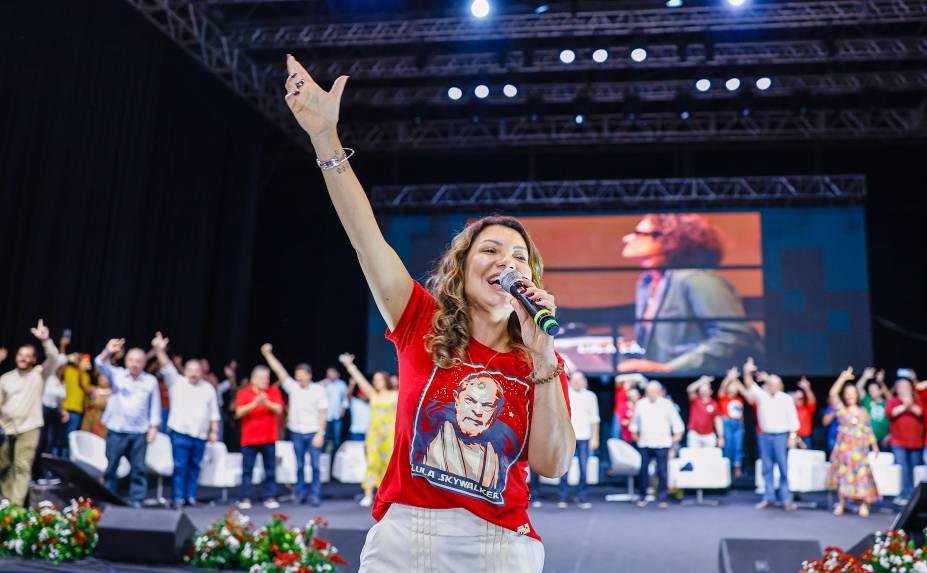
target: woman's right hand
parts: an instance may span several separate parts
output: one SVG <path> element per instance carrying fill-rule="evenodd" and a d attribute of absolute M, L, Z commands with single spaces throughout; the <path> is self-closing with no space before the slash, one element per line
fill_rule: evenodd
<path fill-rule="evenodd" d="M 336 79 L 331 89 L 327 91 L 318 86 L 307 71 L 293 56 L 288 54 L 286 60 L 288 76 L 285 84 L 286 94 L 285 99 L 291 111 L 301 127 L 306 131 L 314 143 L 319 138 L 330 134 L 334 136 L 339 117 L 340 103 L 342 95 L 348 76 L 341 76 Z"/>

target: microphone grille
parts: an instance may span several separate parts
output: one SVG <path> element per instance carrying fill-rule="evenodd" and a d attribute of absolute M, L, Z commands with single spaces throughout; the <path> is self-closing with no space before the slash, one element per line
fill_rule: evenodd
<path fill-rule="evenodd" d="M 505 291 L 510 291 L 512 286 L 516 284 L 520 279 L 524 278 L 522 274 L 513 268 L 509 267 L 502 271 L 499 277 L 500 284 Z"/>

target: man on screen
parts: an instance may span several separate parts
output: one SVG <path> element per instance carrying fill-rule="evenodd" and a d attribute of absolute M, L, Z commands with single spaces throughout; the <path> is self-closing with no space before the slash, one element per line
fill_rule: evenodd
<path fill-rule="evenodd" d="M 714 269 L 719 266 L 723 255 L 723 248 L 718 231 L 704 216 L 697 214 L 646 214 L 632 232 L 624 237 L 622 257 L 636 260 L 646 270 L 637 282 L 635 341 L 643 350 L 642 357 L 622 360 L 618 368 L 624 372 L 723 372 L 732 364 L 742 362 L 748 356 L 762 354 L 762 340 L 754 328 L 746 321 L 744 307 L 734 287 Z"/>

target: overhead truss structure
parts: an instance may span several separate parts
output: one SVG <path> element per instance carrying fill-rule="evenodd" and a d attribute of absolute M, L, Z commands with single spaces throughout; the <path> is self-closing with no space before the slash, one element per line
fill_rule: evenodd
<path fill-rule="evenodd" d="M 374 151 L 411 147 L 421 149 L 720 141 L 745 141 L 909 137 L 924 137 L 927 84 L 927 0 L 828 0 L 755 3 L 735 12 L 719 4 L 668 8 L 497 15 L 483 22 L 467 18 L 426 18 L 369 22 L 345 22 L 299 25 L 211 19 L 212 8 L 276 3 L 295 7 L 310 0 L 125 0 L 222 81 L 304 147 L 309 144 L 283 101 L 281 53 L 309 48 L 330 55 L 334 46 L 351 46 L 344 58 L 305 61 L 322 84 L 341 74 L 352 75 L 341 113 L 345 139 Z M 744 81 L 740 93 L 753 92 L 755 110 L 738 96 L 719 87 L 702 94 L 694 89 L 694 77 L 706 77 L 717 87 L 734 72 Z M 568 66 L 559 61 L 558 38 L 575 41 L 577 60 Z M 612 55 L 602 64 L 591 61 L 592 45 L 600 38 L 606 40 Z M 646 37 L 649 56 L 644 62 L 632 63 L 625 53 Z M 767 91 L 752 90 L 752 79 L 772 68 L 773 83 Z M 489 97 L 476 103 L 471 87 L 478 82 L 493 86 Z M 515 99 L 501 96 L 499 87 L 514 76 L 519 90 Z M 446 89 L 452 82 L 465 90 L 461 101 L 450 101 Z M 596 106 L 580 126 L 574 119 L 584 106 Z M 689 110 L 687 101 L 718 109 L 694 109 L 685 120 L 679 112 Z M 762 31 L 741 42 L 738 30 Z M 500 39 L 499 47 L 471 43 Z M 812 103 L 795 103 L 801 97 L 816 97 Z M 643 102 L 654 109 L 635 109 L 635 102 Z M 663 112 L 671 104 L 679 108 L 675 113 Z M 480 110 L 480 106 L 495 106 L 490 114 Z"/>
<path fill-rule="evenodd" d="M 537 181 L 478 183 L 457 183 L 374 187 L 371 191 L 371 201 L 375 209 L 382 212 L 465 210 L 483 211 L 489 209 L 569 209 L 623 207 L 641 207 L 653 204 L 676 204 L 688 207 L 721 203 L 729 206 L 742 205 L 804 203 L 850 203 L 862 201 L 866 194 L 866 181 L 863 175 L 835 175 L 648 179 L 557 181 Z"/>
<path fill-rule="evenodd" d="M 299 25 L 267 25 L 245 26 L 231 34 L 232 41 L 250 49 L 262 49 L 304 47 L 463 42 L 546 38 L 678 34 L 724 31 L 806 28 L 927 21 L 927 0 L 837 0 L 752 4 L 734 13 L 723 5 L 635 10 L 616 10 L 592 12 L 503 15 L 481 21 L 462 17 Z"/>

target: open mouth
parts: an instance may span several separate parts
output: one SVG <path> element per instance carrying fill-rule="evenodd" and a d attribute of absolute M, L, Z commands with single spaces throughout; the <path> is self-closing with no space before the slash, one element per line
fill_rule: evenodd
<path fill-rule="evenodd" d="M 499 274 L 494 274 L 487 279 L 487 283 L 496 290 L 501 292 L 505 292 L 504 291 L 499 280 Z"/>

